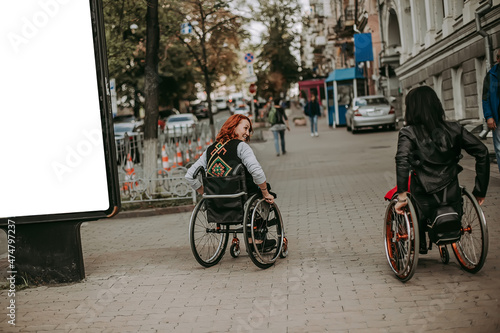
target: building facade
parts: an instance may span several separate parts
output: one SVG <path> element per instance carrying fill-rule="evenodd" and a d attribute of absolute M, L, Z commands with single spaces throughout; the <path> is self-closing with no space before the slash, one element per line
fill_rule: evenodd
<path fill-rule="evenodd" d="M 367 90 L 369 94 L 380 93 L 379 55 L 382 48 L 377 0 L 310 0 L 310 11 L 304 19 L 304 26 L 301 39 L 301 60 L 303 68 L 312 69 L 313 78 L 325 78 L 336 69 L 352 68 L 358 66 L 362 66 L 367 80 Z M 372 37 L 374 60 L 361 64 L 356 64 L 355 59 L 354 35 L 358 33 L 370 33 Z"/>
<path fill-rule="evenodd" d="M 443 103 L 447 118 L 451 120 L 482 119 L 481 99 L 483 80 L 487 70 L 493 65 L 492 52 L 500 46 L 500 0 L 379 0 L 382 47 L 380 62 L 387 74 L 387 94 L 393 96 L 398 95 L 402 97 L 412 88 L 424 84 L 433 87 Z"/>

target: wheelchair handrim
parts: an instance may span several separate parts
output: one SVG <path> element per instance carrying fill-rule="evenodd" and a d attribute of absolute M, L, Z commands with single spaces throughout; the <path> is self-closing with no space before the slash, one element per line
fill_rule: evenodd
<path fill-rule="evenodd" d="M 274 256 L 270 259 L 264 259 L 261 255 L 260 251 L 255 251 L 256 255 L 260 259 L 262 263 L 266 264 L 270 264 L 275 262 L 281 252 L 283 244 L 284 233 L 283 231 L 283 227 L 282 225 L 280 226 L 281 232 L 281 237 L 278 237 L 280 240 L 277 250 Z M 257 209 L 256 209 L 261 203 L 265 202 L 265 199 L 260 199 L 256 203 L 252 213 L 252 217 L 251 221 L 255 221 L 255 215 L 257 211 Z M 278 215 L 280 223 L 281 225 L 282 217 L 281 219 L 281 214 L 277 206 L 273 203 L 270 207 L 273 207 L 274 212 Z M 250 228 L 252 240 L 255 240 L 255 236 L 254 229 L 253 227 Z"/>

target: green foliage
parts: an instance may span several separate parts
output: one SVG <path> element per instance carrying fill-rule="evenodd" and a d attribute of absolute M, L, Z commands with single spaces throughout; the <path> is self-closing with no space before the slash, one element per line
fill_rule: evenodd
<path fill-rule="evenodd" d="M 169 13 L 172 24 L 168 24 L 168 35 L 176 37 L 189 53 L 198 71 L 199 76 L 194 76 L 196 80 L 204 85 L 206 90 L 212 90 L 223 77 L 232 77 L 237 75 L 239 71 L 238 64 L 238 53 L 241 40 L 249 36 L 242 28 L 246 19 L 231 13 L 228 0 L 167 0 L 164 7 Z M 192 22 L 193 33 L 189 35 L 180 35 L 180 24 Z M 206 86 L 208 81 L 210 86 Z"/>
<path fill-rule="evenodd" d="M 140 96 L 142 95 L 144 71 L 144 59 L 145 51 L 143 43 L 146 26 L 144 22 L 146 14 L 146 8 L 143 3 L 131 0 L 122 0 L 117 5 L 116 1 L 107 0 L 103 0 L 103 5 L 106 39 L 108 55 L 108 62 L 109 74 L 111 78 L 115 78 L 117 83 L 117 93 L 119 97 L 126 96 L 125 106 L 134 106 L 137 112 L 140 105 Z M 137 29 L 130 28 L 133 24 L 137 25 Z"/>
<path fill-rule="evenodd" d="M 145 63 L 146 9 L 146 1 L 124 0 L 119 1 L 103 0 L 103 4 L 106 38 L 108 53 L 108 64 L 110 76 L 116 79 L 118 99 L 126 101 L 121 104 L 126 107 L 133 107 L 136 112 L 143 106 L 144 100 Z M 173 22 L 171 13 L 160 5 L 159 14 L 160 37 L 159 58 L 159 100 L 160 106 L 174 106 L 178 107 L 179 99 L 195 99 L 195 84 L 197 77 L 193 64 L 193 59 L 173 34 L 169 34 L 168 24 L 174 24 L 180 28 L 180 22 Z M 130 28 L 133 24 L 137 25 L 137 29 Z"/>
<path fill-rule="evenodd" d="M 291 84 L 299 80 L 299 66 L 296 58 L 292 52 L 298 50 L 297 42 L 299 41 L 299 36 L 298 32 L 294 30 L 300 18 L 300 5 L 297 0 L 277 0 L 273 1 L 259 0 L 260 7 L 254 9 L 259 12 L 255 17 L 266 26 L 266 30 L 261 37 L 263 41 L 261 52 L 257 57 L 258 61 L 256 65 L 258 76 L 258 89 L 264 97 L 278 96 L 280 92 L 287 92 Z"/>

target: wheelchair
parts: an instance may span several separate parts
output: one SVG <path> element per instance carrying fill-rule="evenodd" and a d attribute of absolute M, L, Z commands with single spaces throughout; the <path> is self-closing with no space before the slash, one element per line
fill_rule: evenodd
<path fill-rule="evenodd" d="M 410 193 L 403 215 L 397 214 L 395 209 L 397 194 L 390 195 L 391 191 L 384 197 L 390 201 L 385 213 L 384 226 L 385 253 L 389 264 L 396 277 L 403 282 L 407 282 L 413 277 L 418 263 L 420 242 L 419 226 L 417 217 Z M 441 260 L 444 264 L 448 264 L 450 257 L 447 245 L 450 245 L 459 264 L 464 270 L 470 273 L 477 273 L 484 265 L 488 250 L 488 233 L 486 221 L 482 210 L 475 198 L 465 187 L 461 186 L 463 215 L 461 219 L 460 240 L 435 242 L 439 250 Z M 426 229 L 426 243 L 429 236 Z M 429 240 L 429 250 L 433 243 Z"/>
<path fill-rule="evenodd" d="M 259 268 L 266 269 L 274 265 L 278 257 L 285 258 L 288 254 L 288 241 L 285 234 L 282 216 L 276 203 L 270 204 L 263 199 L 260 193 L 254 194 L 249 196 L 246 189 L 246 183 L 244 167 L 240 164 L 233 171 L 231 175 L 220 177 L 207 177 L 204 169 L 200 166 L 194 174 L 195 179 L 201 172 L 204 191 L 203 198 L 197 203 L 191 215 L 189 227 L 189 236 L 192 253 L 199 264 L 205 267 L 213 266 L 220 262 L 225 253 L 230 235 L 234 235 L 230 247 L 230 253 L 233 258 L 237 258 L 241 252 L 241 244 L 236 234 L 243 233 L 245 248 L 252 262 Z"/>

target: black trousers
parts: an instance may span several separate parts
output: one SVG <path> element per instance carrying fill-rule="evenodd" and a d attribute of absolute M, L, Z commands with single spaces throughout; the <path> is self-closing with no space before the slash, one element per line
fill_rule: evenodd
<path fill-rule="evenodd" d="M 458 177 L 444 189 L 433 194 L 425 192 L 425 191 L 418 182 L 413 179 L 410 186 L 411 190 L 410 190 L 415 208 L 419 225 L 420 241 L 425 240 L 425 232 L 427 229 L 428 222 L 433 219 L 437 208 L 444 202 L 448 205 L 453 207 L 456 212 L 461 216 L 462 214 L 462 202 L 461 191 L 458 180 Z"/>

